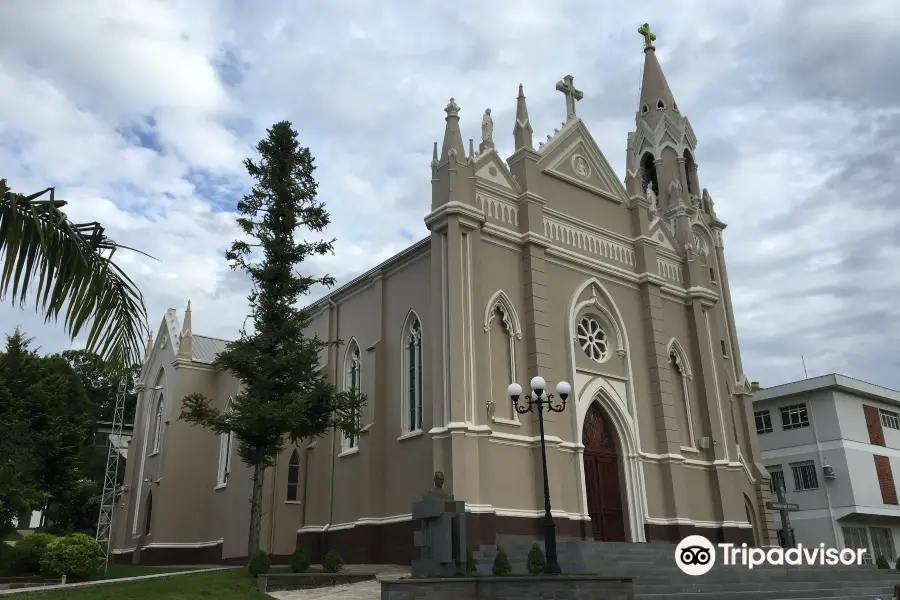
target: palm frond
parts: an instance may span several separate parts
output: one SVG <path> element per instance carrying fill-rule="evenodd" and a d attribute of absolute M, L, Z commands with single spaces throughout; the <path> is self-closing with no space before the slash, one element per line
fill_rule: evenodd
<path fill-rule="evenodd" d="M 112 370 L 122 373 L 129 365 L 140 364 L 143 350 L 142 342 L 148 330 L 147 313 L 143 297 L 136 285 L 111 258 L 120 246 L 105 236 L 103 227 L 98 223 L 75 224 L 60 210 L 66 203 L 55 199 L 55 189 L 50 188 L 28 196 L 13 193 L 7 186 L 6 180 L 0 180 L 0 301 L 10 300 L 20 305 L 26 304 L 28 293 L 34 293 L 35 308 L 44 312 L 46 321 L 58 320 L 61 314 L 68 335 L 74 340 L 90 321 L 87 340 L 87 349 L 100 355 Z M 49 192 L 49 199 L 38 199 Z"/>

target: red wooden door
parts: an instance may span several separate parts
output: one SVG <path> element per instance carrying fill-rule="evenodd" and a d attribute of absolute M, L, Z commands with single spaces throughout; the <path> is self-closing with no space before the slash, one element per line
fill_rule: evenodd
<path fill-rule="evenodd" d="M 619 467 L 619 458 L 610 424 L 601 411 L 598 405 L 594 404 L 590 407 L 583 426 L 582 441 L 585 447 L 584 460 L 585 480 L 589 515 L 591 519 L 594 540 L 605 541 L 626 541 L 624 516 L 622 506 Z"/>

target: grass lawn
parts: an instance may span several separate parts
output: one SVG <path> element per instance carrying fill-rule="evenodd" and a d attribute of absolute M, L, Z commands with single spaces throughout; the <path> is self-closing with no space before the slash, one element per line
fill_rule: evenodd
<path fill-rule="evenodd" d="M 256 591 L 256 580 L 250 576 L 245 569 L 230 569 L 219 571 L 157 579 L 144 582 L 109 585 L 93 588 L 87 588 L 16 594 L 23 600 L 120 600 L 124 598 L 131 600 L 197 600 L 201 599 L 230 600 L 263 600 L 270 597 Z M 128 565 L 115 565 L 118 567 L 148 570 L 141 573 L 131 572 L 135 575 L 171 571 L 172 569 L 150 571 L 153 567 L 132 567 Z"/>

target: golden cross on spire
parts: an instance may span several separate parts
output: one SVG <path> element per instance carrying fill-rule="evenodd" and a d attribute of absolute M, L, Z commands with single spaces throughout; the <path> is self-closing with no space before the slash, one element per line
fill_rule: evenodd
<path fill-rule="evenodd" d="M 638 30 L 638 33 L 644 37 L 645 44 L 645 48 L 652 48 L 652 42 L 656 40 L 656 35 L 650 31 L 650 27 L 648 23 L 644 23 Z"/>

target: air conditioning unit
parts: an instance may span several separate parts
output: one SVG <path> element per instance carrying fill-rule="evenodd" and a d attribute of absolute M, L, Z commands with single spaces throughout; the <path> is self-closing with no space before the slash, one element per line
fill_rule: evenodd
<path fill-rule="evenodd" d="M 698 446 L 701 449 L 709 449 L 710 447 L 710 437 L 701 437 L 697 440 Z"/>
<path fill-rule="evenodd" d="M 836 479 L 836 474 L 834 468 L 830 465 L 823 465 L 823 472 L 824 478 L 828 480 L 832 480 Z"/>

